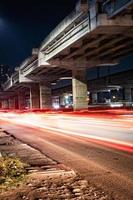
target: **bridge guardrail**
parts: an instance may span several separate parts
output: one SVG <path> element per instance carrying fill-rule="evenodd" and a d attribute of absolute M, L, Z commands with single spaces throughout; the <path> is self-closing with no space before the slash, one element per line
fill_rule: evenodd
<path fill-rule="evenodd" d="M 76 18 L 77 19 L 81 14 L 82 16 L 82 11 L 77 11 L 75 10 L 73 11 L 58 25 L 57 26 L 48 36 L 49 37 L 45 37 L 47 38 L 42 42 L 41 47 L 45 46 L 43 45 L 47 46 L 47 44 L 50 44 L 53 40 L 55 38 L 58 36 L 59 36 L 60 33 L 67 28 L 70 24 L 74 22 Z"/>
<path fill-rule="evenodd" d="M 12 76 L 12 83 L 14 84 L 19 82 L 19 71 L 15 72 Z"/>
<path fill-rule="evenodd" d="M 8 90 L 12 85 L 12 78 L 9 78 L 2 86 L 4 90 Z"/>
<path fill-rule="evenodd" d="M 35 60 L 28 65 L 27 65 L 21 69 L 21 71 L 23 74 L 27 73 L 30 69 L 37 66 L 38 60 L 37 58 L 36 60 Z"/>

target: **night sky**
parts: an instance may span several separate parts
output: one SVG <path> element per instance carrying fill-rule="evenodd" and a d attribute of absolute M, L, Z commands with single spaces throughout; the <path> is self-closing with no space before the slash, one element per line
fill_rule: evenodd
<path fill-rule="evenodd" d="M 0 64 L 7 64 L 13 68 L 20 64 L 24 59 L 31 55 L 31 50 L 35 47 L 39 47 L 41 43 L 48 34 L 58 23 L 74 9 L 77 0 L 0 0 Z"/>
<path fill-rule="evenodd" d="M 26 58 L 31 55 L 32 48 L 39 47 L 41 43 L 50 32 L 60 23 L 62 19 L 68 15 L 74 8 L 77 0 L 0 0 L 0 64 L 4 64 L 9 65 L 12 69 L 17 66 Z M 131 56 L 124 62 L 124 67 L 133 67 L 133 60 Z M 122 64 L 123 66 L 123 61 Z"/>

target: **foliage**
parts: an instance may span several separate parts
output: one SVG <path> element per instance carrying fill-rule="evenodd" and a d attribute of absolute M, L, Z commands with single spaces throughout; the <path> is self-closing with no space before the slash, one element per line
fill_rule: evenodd
<path fill-rule="evenodd" d="M 1 157 L 0 160 L 0 188 L 2 188 L 6 186 L 6 187 L 10 186 L 9 187 L 17 183 L 18 181 L 23 180 L 24 176 L 25 178 L 26 173 L 26 169 L 27 165 L 19 160 L 18 158 Z"/>

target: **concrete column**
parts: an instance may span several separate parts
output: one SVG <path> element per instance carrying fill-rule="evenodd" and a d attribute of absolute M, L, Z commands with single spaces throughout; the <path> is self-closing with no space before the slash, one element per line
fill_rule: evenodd
<path fill-rule="evenodd" d="M 97 102 L 97 93 L 92 93 L 92 104 L 96 104 Z"/>
<path fill-rule="evenodd" d="M 6 100 L 2 100 L 2 109 L 9 109 L 9 102 L 7 98 Z"/>
<path fill-rule="evenodd" d="M 35 83 L 37 84 L 32 84 L 30 87 L 30 109 L 39 109 L 40 107 L 40 99 L 39 88 L 39 84 Z"/>
<path fill-rule="evenodd" d="M 9 99 L 9 109 L 15 109 L 15 97 L 13 97 Z"/>
<path fill-rule="evenodd" d="M 73 92 L 73 106 L 74 110 L 87 109 L 88 109 L 87 87 L 87 82 L 85 77 L 86 73 L 86 70 L 84 69 L 79 69 L 81 70 L 75 69 L 77 70 L 73 70 L 72 88 Z"/>
<path fill-rule="evenodd" d="M 18 98 L 18 96 L 15 96 L 15 109 L 19 109 Z"/>
<path fill-rule="evenodd" d="M 52 94 L 50 86 L 47 86 L 43 84 L 40 84 L 40 108 L 43 109 L 52 108 Z"/>
<path fill-rule="evenodd" d="M 18 107 L 20 110 L 25 109 L 25 94 L 23 92 L 19 92 L 18 95 Z"/>
<path fill-rule="evenodd" d="M 130 87 L 125 87 L 124 89 L 124 93 L 126 102 L 132 102 L 132 98 L 131 89 Z"/>

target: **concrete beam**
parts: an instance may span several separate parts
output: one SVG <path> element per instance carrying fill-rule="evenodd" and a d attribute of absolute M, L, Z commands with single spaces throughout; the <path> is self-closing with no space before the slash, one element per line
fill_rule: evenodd
<path fill-rule="evenodd" d="M 117 17 L 113 19 L 109 19 L 107 15 L 105 14 L 99 14 L 97 20 L 97 26 L 106 26 L 104 27 L 108 26 L 117 27 L 117 28 L 122 27 L 133 27 L 133 22 L 132 15 L 128 15 L 118 16 Z"/>
<path fill-rule="evenodd" d="M 132 40 L 128 40 L 130 41 L 125 44 L 124 41 L 121 45 L 115 46 L 117 45 L 113 46 L 107 50 L 103 53 L 100 54 L 100 57 L 107 56 L 105 55 L 111 54 L 115 54 L 115 52 L 123 49 L 124 51 L 126 47 L 127 48 L 128 48 L 127 45 L 132 45 L 133 41 Z"/>
<path fill-rule="evenodd" d="M 95 34 L 95 36 L 96 38 L 92 38 L 90 34 L 90 36 L 91 40 L 82 46 L 78 47 L 80 48 L 78 49 L 69 55 L 65 57 L 65 59 L 69 59 L 78 54 L 84 54 L 84 51 L 88 48 L 96 47 L 97 48 L 99 43 L 105 39 L 107 37 L 104 35 L 102 35 L 98 37 L 98 36 L 97 34 L 97 38 Z"/>
<path fill-rule="evenodd" d="M 114 44 L 119 42 L 125 39 L 124 37 L 120 37 L 120 35 L 119 35 L 117 36 L 114 37 L 114 36 L 111 38 L 112 37 L 108 38 L 106 37 L 106 41 L 108 39 L 108 42 L 105 43 L 104 41 L 104 44 L 102 44 L 94 50 L 93 51 L 84 53 L 84 55 L 80 57 L 83 57 L 81 58 L 90 57 L 90 60 L 92 56 L 98 54 L 99 54 L 100 57 L 100 51 L 108 48 L 113 46 Z"/>
<path fill-rule="evenodd" d="M 101 64 L 102 61 L 98 60 L 94 60 L 93 58 L 93 60 L 81 59 L 73 59 L 63 60 L 55 59 L 57 60 L 52 60 L 49 62 L 53 65 L 55 65 L 61 68 L 65 68 L 69 70 L 78 69 L 83 69 L 95 66 L 96 65 Z"/>

